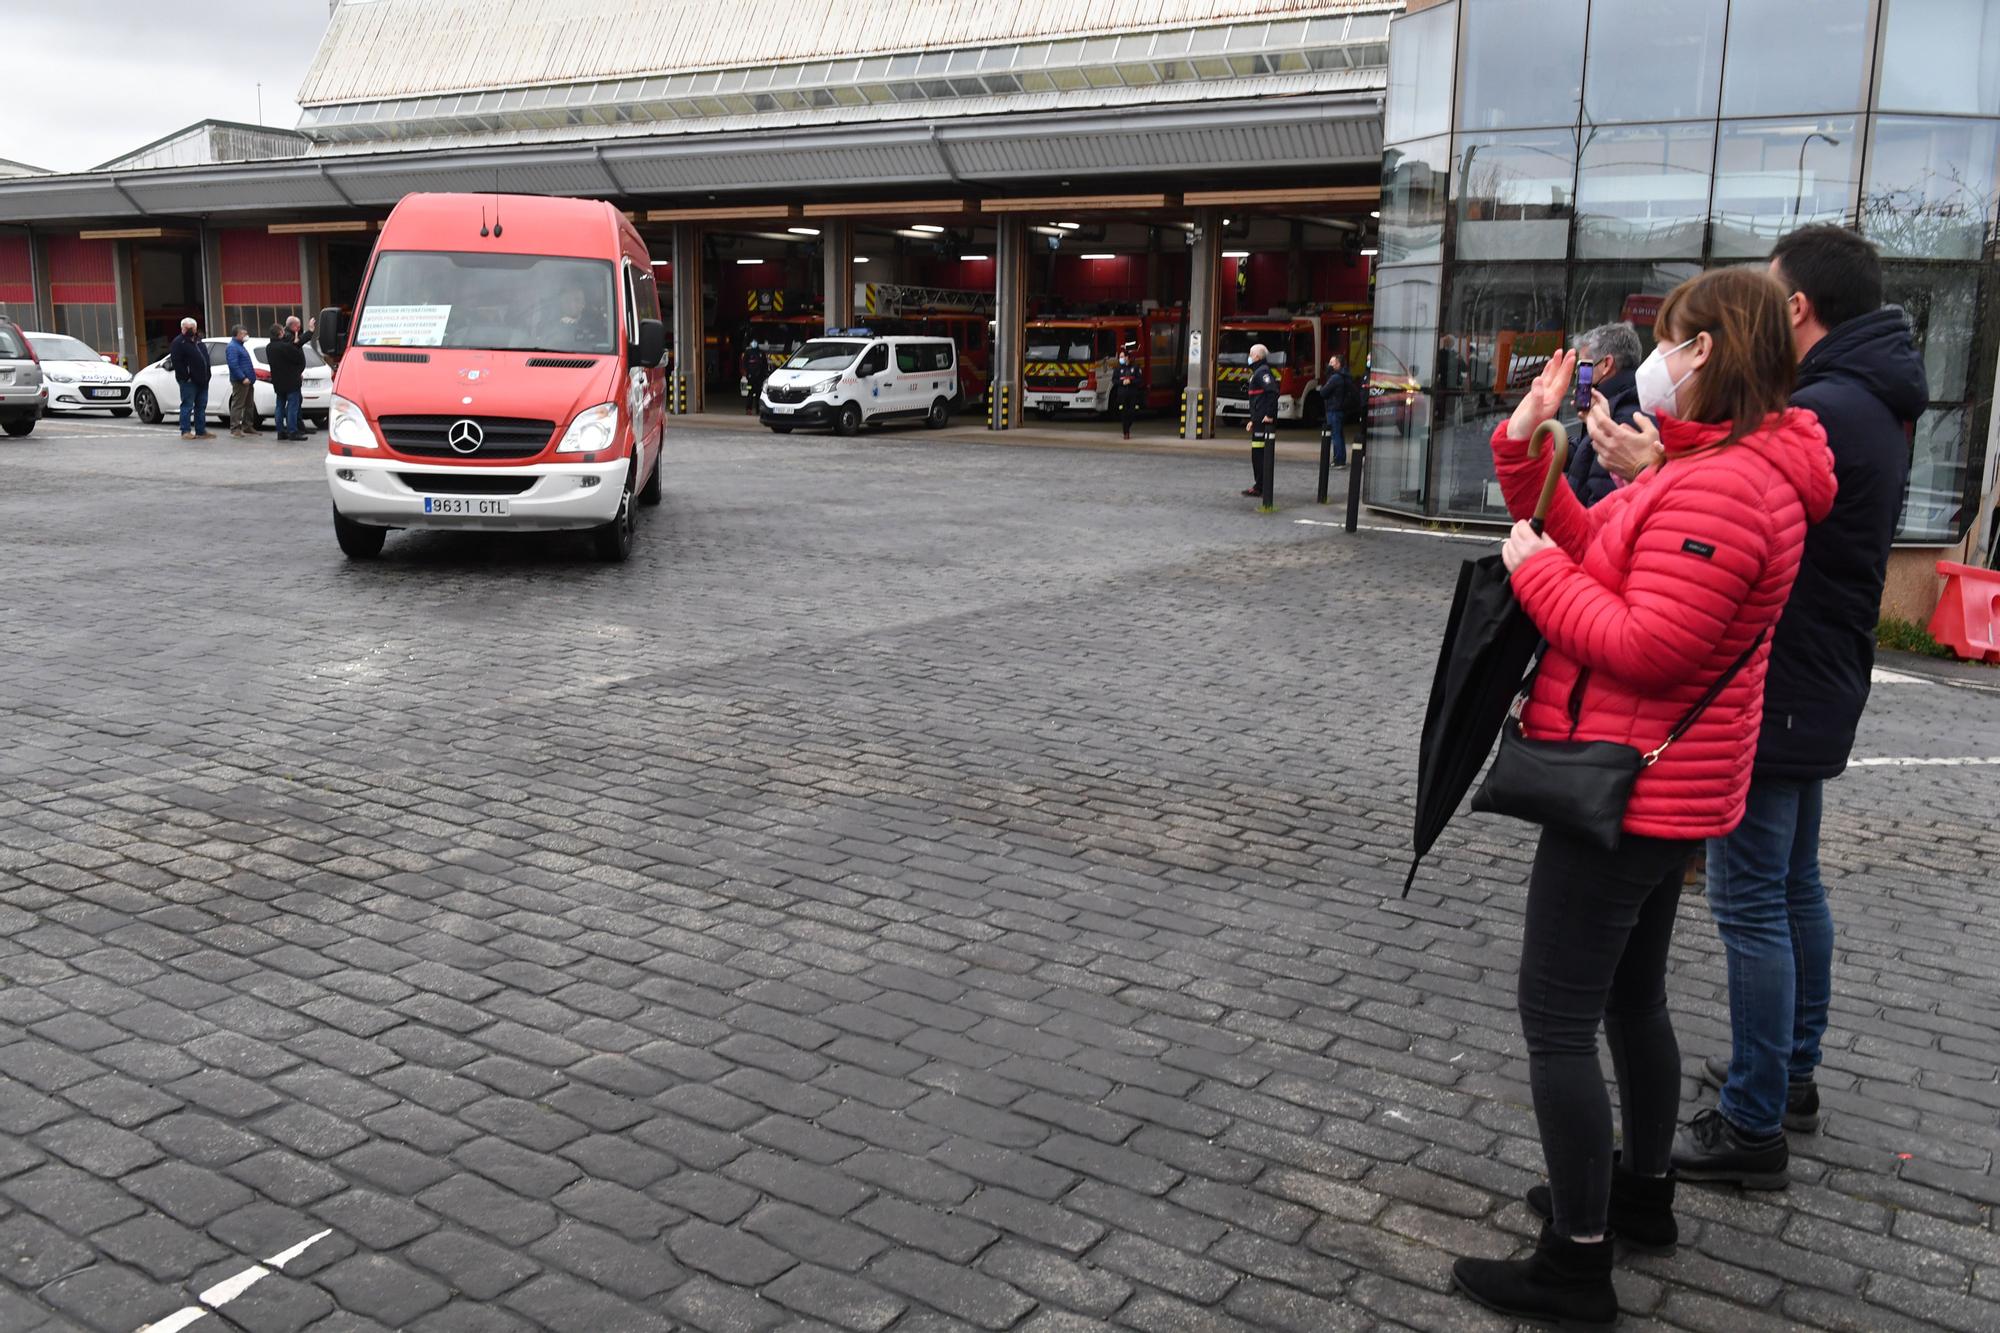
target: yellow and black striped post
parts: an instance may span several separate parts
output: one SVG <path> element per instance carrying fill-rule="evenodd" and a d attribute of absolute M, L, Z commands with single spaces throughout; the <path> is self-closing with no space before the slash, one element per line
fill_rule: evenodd
<path fill-rule="evenodd" d="M 1207 395 L 1206 390 L 1198 390 L 1195 396 L 1196 408 L 1196 435 L 1198 439 L 1209 438 L 1206 423 L 1206 401 Z"/>

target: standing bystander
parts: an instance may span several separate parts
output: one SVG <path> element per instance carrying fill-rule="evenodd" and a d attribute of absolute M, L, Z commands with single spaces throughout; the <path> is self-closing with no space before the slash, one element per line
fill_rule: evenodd
<path fill-rule="evenodd" d="M 168 360 L 180 390 L 179 423 L 182 440 L 213 439 L 207 427 L 207 404 L 211 371 L 206 344 L 199 336 L 197 320 L 189 317 L 181 319 L 179 335 L 170 344 Z"/>
<path fill-rule="evenodd" d="M 247 346 L 248 330 L 240 325 L 234 328 L 226 350 L 226 360 L 230 385 L 231 436 L 244 437 L 261 434 L 255 424 L 255 406 L 254 389 L 257 381 L 255 362 Z"/>

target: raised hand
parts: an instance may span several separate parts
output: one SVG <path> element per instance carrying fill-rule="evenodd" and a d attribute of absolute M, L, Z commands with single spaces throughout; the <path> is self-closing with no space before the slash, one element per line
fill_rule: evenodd
<path fill-rule="evenodd" d="M 1577 362 L 1577 353 L 1572 350 L 1558 353 L 1550 358 L 1542 373 L 1533 381 L 1511 418 L 1508 433 L 1511 440 L 1527 440 L 1538 425 L 1559 415 L 1563 409 Z"/>

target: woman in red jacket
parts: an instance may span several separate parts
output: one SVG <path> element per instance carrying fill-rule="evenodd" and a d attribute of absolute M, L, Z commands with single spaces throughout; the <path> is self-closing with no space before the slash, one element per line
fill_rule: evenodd
<path fill-rule="evenodd" d="M 1502 550 L 1515 593 L 1548 643 L 1521 720 L 1530 739 L 1618 741 L 1648 753 L 1780 616 L 1799 565 L 1806 528 L 1830 509 L 1836 483 L 1824 433 L 1812 413 L 1786 406 L 1795 368 L 1783 290 L 1762 271 L 1726 268 L 1694 277 L 1667 296 L 1656 321 L 1657 349 L 1637 373 L 1643 410 L 1655 419 L 1666 461 L 1586 511 L 1567 487 L 1557 487 L 1543 537 L 1520 521 Z M 1679 1100 L 1679 1054 L 1665 1002 L 1666 959 L 1685 865 L 1700 840 L 1730 832 L 1742 817 L 1761 716 L 1768 640 L 1686 732 L 1636 779 L 1617 851 L 1608 853 L 1553 827 L 1543 830 L 1530 876 L 1518 990 L 1533 1099 L 1550 1180 L 1528 1199 L 1547 1221 L 1535 1253 L 1523 1261 L 1458 1260 L 1455 1283 L 1476 1301 L 1506 1314 L 1588 1326 L 1616 1321 L 1610 1234 L 1636 1246 L 1669 1253 L 1676 1241 L 1670 1156 Z M 1556 356 L 1491 442 L 1499 478 L 1513 514 L 1529 514 L 1539 496 L 1545 463 L 1525 457 L 1533 429 L 1562 410 L 1577 357 Z M 1595 1038 L 1604 1023 L 1621 1095 L 1624 1158 L 1617 1160 Z M 1587 423 L 1594 439 L 1620 432 L 1600 395 Z"/>

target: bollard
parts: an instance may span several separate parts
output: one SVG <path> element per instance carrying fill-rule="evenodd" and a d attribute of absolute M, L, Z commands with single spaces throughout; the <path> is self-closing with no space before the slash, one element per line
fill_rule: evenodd
<path fill-rule="evenodd" d="M 1328 498 L 1331 462 L 1331 451 L 1333 432 L 1330 423 L 1323 423 L 1320 435 L 1320 452 L 1317 503 L 1323 505 L 1328 504 Z"/>
<path fill-rule="evenodd" d="M 1366 450 L 1360 443 L 1350 444 L 1349 455 L 1348 490 L 1346 504 L 1344 530 L 1352 535 L 1357 529 L 1363 482 L 1363 472 Z"/>

